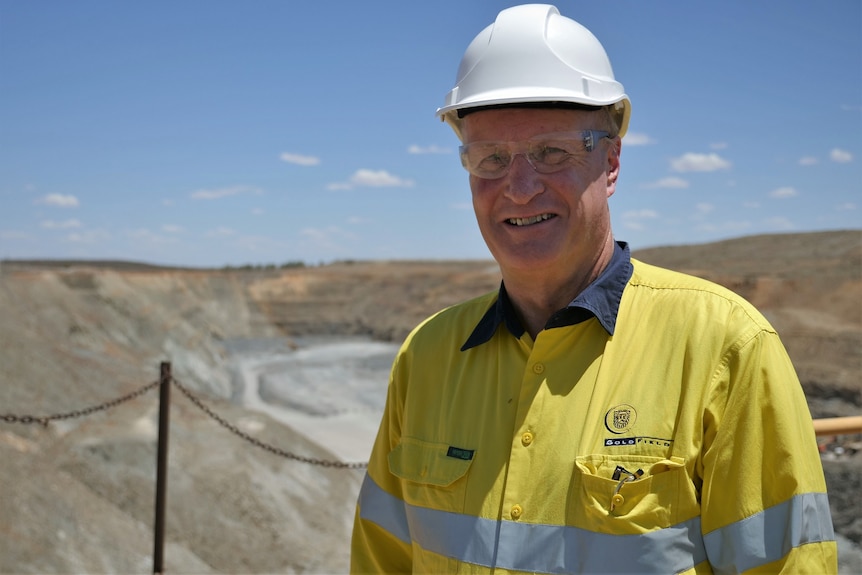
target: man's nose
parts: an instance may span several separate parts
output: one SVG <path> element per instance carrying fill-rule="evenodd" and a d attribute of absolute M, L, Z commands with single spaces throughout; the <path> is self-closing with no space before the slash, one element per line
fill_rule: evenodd
<path fill-rule="evenodd" d="M 508 172 L 504 177 L 506 180 L 504 195 L 516 204 L 526 204 L 543 191 L 544 187 L 541 176 L 530 163 L 525 153 L 518 153 L 512 157 Z"/>

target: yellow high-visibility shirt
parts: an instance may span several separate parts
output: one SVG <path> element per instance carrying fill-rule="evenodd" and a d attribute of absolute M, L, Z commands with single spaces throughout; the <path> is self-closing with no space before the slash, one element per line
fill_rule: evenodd
<path fill-rule="evenodd" d="M 503 322 L 483 341 L 465 346 L 500 295 L 491 293 L 440 312 L 413 330 L 393 363 L 386 407 L 357 506 L 351 554 L 352 573 L 836 573 L 837 555 L 822 469 L 806 400 L 790 360 L 774 329 L 751 305 L 732 292 L 707 281 L 631 260 L 633 269 L 622 293 L 615 325 L 609 330 L 595 317 L 542 330 L 534 340 L 525 332 L 516 337 Z"/>

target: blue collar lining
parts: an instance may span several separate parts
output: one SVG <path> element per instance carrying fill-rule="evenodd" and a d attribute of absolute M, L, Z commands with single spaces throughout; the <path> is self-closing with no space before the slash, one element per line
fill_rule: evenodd
<path fill-rule="evenodd" d="M 626 242 L 616 242 L 611 260 L 599 276 L 571 302 L 564 308 L 555 313 L 547 322 L 545 329 L 574 325 L 595 317 L 609 335 L 613 335 L 620 303 L 623 291 L 633 272 L 629 247 Z M 504 284 L 501 283 L 498 297 L 494 305 L 488 309 L 460 350 L 465 351 L 489 341 L 502 323 L 513 336 L 520 338 L 525 331 L 506 292 Z"/>

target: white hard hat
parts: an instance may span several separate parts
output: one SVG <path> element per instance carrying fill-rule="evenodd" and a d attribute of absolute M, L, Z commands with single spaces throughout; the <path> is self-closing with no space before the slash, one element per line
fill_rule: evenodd
<path fill-rule="evenodd" d="M 455 86 L 447 95 L 445 105 L 435 113 L 452 126 L 460 138 L 460 121 L 458 111 L 479 107 L 542 102 L 559 102 L 595 107 L 611 106 L 618 124 L 620 136 L 624 135 L 628 126 L 631 105 L 621 83 L 616 81 L 607 54 L 598 39 L 584 26 L 562 15 L 556 7 L 550 5 L 528 4 L 506 9 L 499 13 L 494 23 L 480 32 L 467 48 L 460 65 Z"/>

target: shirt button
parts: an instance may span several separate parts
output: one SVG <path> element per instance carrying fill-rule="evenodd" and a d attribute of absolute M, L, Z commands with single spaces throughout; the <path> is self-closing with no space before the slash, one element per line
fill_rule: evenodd
<path fill-rule="evenodd" d="M 625 502 L 625 498 L 620 494 L 618 493 L 613 495 L 612 500 L 612 509 L 618 506 L 623 504 Z"/>
<path fill-rule="evenodd" d="M 534 364 L 532 369 L 535 374 L 541 374 L 544 372 L 545 368 L 544 364 L 540 363 L 535 363 L 537 364 Z"/>
<path fill-rule="evenodd" d="M 520 505 L 515 504 L 512 508 L 511 507 L 510 514 L 512 519 L 516 520 L 520 518 L 523 512 L 523 510 Z"/>
<path fill-rule="evenodd" d="M 530 445 L 533 442 L 534 438 L 533 434 L 530 432 L 524 432 L 521 439 L 522 443 L 525 447 Z"/>

